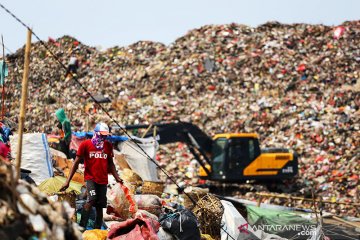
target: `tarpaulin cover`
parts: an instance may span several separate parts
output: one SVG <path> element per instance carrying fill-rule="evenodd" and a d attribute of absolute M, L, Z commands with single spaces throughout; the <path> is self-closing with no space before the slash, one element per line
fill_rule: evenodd
<path fill-rule="evenodd" d="M 134 172 L 140 176 L 143 181 L 155 181 L 155 182 L 159 181 L 157 174 L 157 167 L 155 163 L 148 159 L 148 158 L 137 145 L 138 144 L 153 160 L 155 159 L 156 151 L 158 148 L 158 143 L 153 137 L 147 138 L 136 138 L 132 138 L 139 143 L 136 144 L 132 141 L 126 141 L 121 144 L 121 154 L 123 154 L 128 164 Z"/>
<path fill-rule="evenodd" d="M 353 228 L 349 228 L 341 224 L 328 223 L 325 218 L 320 231 L 316 222 L 316 218 L 314 214 L 295 211 L 268 209 L 262 207 L 250 206 L 246 206 L 247 210 L 248 221 L 251 226 L 267 226 L 268 233 L 273 233 L 285 238 L 292 239 L 296 238 L 297 239 L 319 239 L 310 234 L 299 235 L 303 230 L 306 234 L 310 229 L 313 234 L 320 232 L 331 239 L 354 239 L 360 235 L 355 232 Z M 299 228 L 294 231 L 293 227 Z"/>
<path fill-rule="evenodd" d="M 70 145 L 70 149 L 73 150 L 77 151 L 79 147 L 79 146 L 84 140 L 92 138 L 93 134 L 93 132 L 73 132 L 73 133 Z M 124 136 L 121 136 L 111 135 L 107 137 L 107 140 L 113 143 L 120 142 L 122 142 L 128 140 L 128 137 Z"/>
<path fill-rule="evenodd" d="M 42 182 L 38 187 L 41 191 L 49 195 L 52 194 L 57 193 L 60 191 L 59 190 L 65 182 L 66 180 L 66 178 L 61 176 L 57 176 L 50 178 Z M 76 194 L 80 194 L 81 190 L 81 189 L 83 185 L 74 181 L 71 181 L 69 187 L 66 191 L 67 192 L 75 191 Z"/>
<path fill-rule="evenodd" d="M 48 144 L 46 134 L 40 133 L 27 133 L 23 135 L 21 168 L 26 169 L 31 171 L 30 176 L 35 182 L 37 185 L 49 178 L 53 176 L 53 171 L 51 159 L 51 155 Z M 11 151 L 12 157 L 16 158 L 17 153 L 18 139 L 18 134 L 14 134 L 13 136 L 10 136 Z"/>
<path fill-rule="evenodd" d="M 282 237 L 290 239 L 298 235 L 301 231 L 308 230 L 316 230 L 316 219 L 308 213 L 297 212 L 293 211 L 279 210 L 269 209 L 253 206 L 246 206 L 247 211 L 248 215 L 248 221 L 251 226 L 272 226 L 274 227 L 266 227 L 266 231 L 270 233 L 276 234 Z M 310 234 L 307 236 L 303 236 L 299 239 L 306 239 L 311 236 Z"/>
<path fill-rule="evenodd" d="M 230 197 L 226 197 L 225 199 L 230 201 L 236 205 L 239 203 L 247 208 L 247 219 L 250 226 L 257 229 L 256 233 L 262 229 L 270 233 L 278 227 L 281 226 L 285 230 L 296 227 L 301 229 L 300 232 L 304 229 L 312 230 L 312 234 L 317 231 L 316 217 L 312 214 L 310 209 L 303 209 L 262 203 L 260 208 L 256 207 L 257 203 L 252 201 Z M 324 216 L 324 221 L 320 231 L 332 239 L 341 239 L 345 237 L 351 239 L 359 235 L 354 229 L 340 223 L 334 223 L 333 219 L 328 222 Z M 299 233 L 298 231 L 286 231 L 283 233 L 276 233 L 280 236 L 286 238 L 290 238 Z M 284 223 L 279 223 L 284 225 L 276 225 L 276 223 L 270 223 L 274 220 L 273 216 L 279 215 L 278 216 L 283 219 Z M 289 219 L 287 219 L 285 214 L 289 213 L 292 218 L 296 218 L 295 214 L 301 219 L 294 223 Z M 306 234 L 304 235 L 297 235 L 297 239 L 309 239 L 314 235 Z M 315 224 L 302 224 L 303 220 L 310 221 Z M 274 236 L 271 234 L 264 234 L 263 230 L 262 236 Z M 252 224 L 254 220 L 256 223 Z M 290 234 L 294 233 L 294 235 Z"/>
<path fill-rule="evenodd" d="M 246 206 L 247 210 L 249 223 L 253 224 L 262 219 L 271 224 L 282 224 L 295 223 L 308 224 L 312 224 L 316 223 L 315 219 L 311 218 L 311 214 L 292 211 L 282 210 L 269 209 L 255 206 Z"/>
<path fill-rule="evenodd" d="M 128 140 L 128 137 L 124 136 L 111 135 L 107 137 L 107 140 L 111 142 L 120 142 Z M 73 132 L 73 136 L 74 135 L 79 138 L 91 138 L 93 136 L 93 132 Z"/>

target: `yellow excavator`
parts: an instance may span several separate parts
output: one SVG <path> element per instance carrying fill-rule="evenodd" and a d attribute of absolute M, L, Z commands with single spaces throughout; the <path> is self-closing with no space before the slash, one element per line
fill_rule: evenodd
<path fill-rule="evenodd" d="M 156 134 L 159 144 L 165 144 L 177 142 L 181 142 L 186 143 L 189 149 L 201 166 L 198 171 L 201 178 L 215 181 L 228 182 L 239 182 L 247 180 L 281 180 L 294 178 L 298 172 L 298 159 L 296 153 L 284 148 L 274 148 L 260 149 L 259 139 L 257 133 L 230 133 L 216 134 L 212 139 L 195 125 L 187 122 L 178 122 L 176 123 L 158 123 L 150 125 L 127 125 L 124 129 L 131 130 L 145 128 L 149 130 L 145 137 L 152 136 L 153 134 L 152 128 L 156 128 Z"/>

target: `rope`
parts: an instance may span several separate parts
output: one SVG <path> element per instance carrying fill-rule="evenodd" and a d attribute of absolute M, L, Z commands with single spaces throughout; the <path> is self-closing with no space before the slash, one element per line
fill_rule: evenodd
<path fill-rule="evenodd" d="M 181 216 L 182 216 L 181 212 L 178 212 L 179 216 L 179 224 L 180 230 L 179 228 L 180 233 L 183 232 L 182 226 L 182 222 L 181 218 L 182 220 Z"/>

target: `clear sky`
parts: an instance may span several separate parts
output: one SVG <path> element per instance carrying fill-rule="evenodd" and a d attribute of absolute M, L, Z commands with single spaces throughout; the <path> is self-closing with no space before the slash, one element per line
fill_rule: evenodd
<path fill-rule="evenodd" d="M 245 0 L 181 0 L 177 1 L 171 0 L 61 0 L 0 0 L 1 3 L 32 28 L 35 33 L 43 40 L 47 41 L 48 37 L 57 38 L 65 35 L 69 35 L 90 46 L 102 46 L 103 49 L 115 46 L 124 46 L 142 40 L 151 40 L 169 44 L 192 29 L 209 24 L 239 23 L 254 26 L 273 20 L 285 23 L 300 23 L 298 22 L 332 25 L 338 25 L 347 20 L 360 20 L 360 0 Z M 8 49 L 14 52 L 26 43 L 26 29 L 18 23 L 2 9 L 0 9 L 1 33 L 4 37 L 4 42 Z"/>

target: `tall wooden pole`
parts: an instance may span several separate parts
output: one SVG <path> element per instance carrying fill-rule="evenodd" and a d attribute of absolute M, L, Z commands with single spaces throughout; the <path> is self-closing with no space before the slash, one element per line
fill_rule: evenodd
<path fill-rule="evenodd" d="M 21 102 L 20 111 L 18 135 L 18 146 L 16 158 L 17 179 L 19 179 L 20 175 L 21 158 L 22 152 L 22 140 L 23 132 L 25 117 L 26 104 L 27 100 L 28 85 L 29 67 L 30 60 L 31 40 L 32 32 L 29 28 L 27 34 L 27 39 L 25 51 L 24 70 L 22 84 L 22 91 Z"/>
<path fill-rule="evenodd" d="M 89 130 L 89 115 L 87 115 L 85 121 L 85 131 L 88 132 Z"/>
<path fill-rule="evenodd" d="M 319 221 L 317 213 L 316 201 L 315 200 L 314 187 L 312 187 L 312 195 L 314 210 L 316 218 L 317 224 L 319 224 Z"/>

